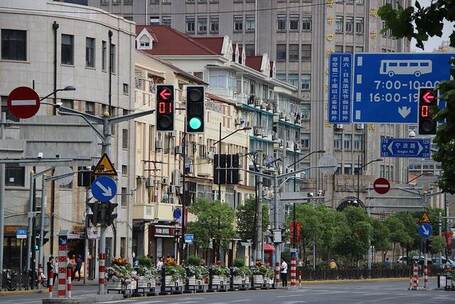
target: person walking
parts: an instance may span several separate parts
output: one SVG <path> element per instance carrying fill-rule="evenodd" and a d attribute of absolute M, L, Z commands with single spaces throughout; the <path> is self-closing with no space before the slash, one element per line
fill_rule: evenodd
<path fill-rule="evenodd" d="M 50 279 L 53 278 L 53 274 L 52 273 L 56 271 L 53 268 L 53 258 L 54 257 L 50 256 L 47 263 L 46 262 L 47 274 L 47 281 L 48 287 L 50 283 Z"/>
<path fill-rule="evenodd" d="M 58 278 L 58 269 L 59 271 L 58 264 L 58 257 L 55 257 L 53 261 L 53 283 L 54 287 Z"/>
<path fill-rule="evenodd" d="M 161 271 L 162 268 L 164 264 L 163 259 L 164 258 L 160 257 L 157 263 L 157 267 L 156 265 L 157 271 Z"/>
<path fill-rule="evenodd" d="M 78 273 L 78 281 L 80 281 L 81 277 L 81 271 L 83 260 L 80 254 L 79 253 L 76 259 L 75 273 Z"/>
<path fill-rule="evenodd" d="M 284 259 L 282 259 L 281 268 L 280 266 L 281 273 L 281 277 L 282 285 L 283 287 L 287 287 L 287 279 L 288 269 L 288 265 Z"/>

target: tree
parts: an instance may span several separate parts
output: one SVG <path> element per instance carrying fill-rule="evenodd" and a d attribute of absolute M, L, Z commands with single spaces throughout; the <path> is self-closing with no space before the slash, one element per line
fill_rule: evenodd
<path fill-rule="evenodd" d="M 395 251 L 396 245 L 408 244 L 412 242 L 412 238 L 408 235 L 406 228 L 402 221 L 395 215 L 397 214 L 394 214 L 390 216 L 385 220 L 385 223 L 388 228 L 390 232 L 389 239 L 391 243 L 392 241 L 393 246 L 392 251 L 392 259 L 395 260 Z"/>
<path fill-rule="evenodd" d="M 254 240 L 256 228 L 255 223 L 256 205 L 256 201 L 253 197 L 252 199 L 247 199 L 244 204 L 238 207 L 236 215 L 237 217 L 237 230 L 239 235 L 241 239 L 246 240 Z M 268 208 L 266 204 L 262 204 L 262 228 L 264 233 L 269 225 L 269 217 Z"/>
<path fill-rule="evenodd" d="M 216 201 L 210 201 L 206 199 L 199 199 L 190 207 L 189 211 L 197 217 L 196 221 L 188 223 L 188 232 L 194 234 L 194 241 L 197 246 L 205 249 L 209 248 L 210 240 L 213 240 L 215 254 L 218 253 L 220 247 L 226 249 L 228 246 L 230 240 L 235 236 L 234 223 L 235 214 L 233 209 L 232 209 L 226 204 Z"/>
<path fill-rule="evenodd" d="M 387 226 L 384 221 L 379 220 L 374 218 L 370 220 L 373 230 L 372 234 L 371 245 L 375 247 L 376 250 L 384 252 L 383 253 L 383 259 L 384 261 L 387 254 L 387 251 L 390 250 L 391 245 L 389 237 L 390 235 L 390 230 Z"/>
<path fill-rule="evenodd" d="M 415 8 L 411 7 L 394 9 L 389 3 L 378 10 L 378 14 L 385 22 L 384 32 L 390 30 L 392 35 L 398 38 L 416 39 L 418 47 L 423 49 L 425 41 L 432 37 L 436 36 L 441 37 L 444 26 L 444 21 L 455 22 L 455 1 L 443 0 L 431 1 L 431 5 L 427 7 L 422 7 L 418 1 L 415 2 Z M 446 106 L 444 110 L 432 109 L 436 114 L 434 118 L 441 122 L 446 122 L 439 126 L 434 141 L 437 145 L 438 149 L 433 155 L 434 160 L 441 162 L 442 172 L 438 182 L 441 189 L 452 194 L 455 193 L 455 70 L 451 70 L 453 80 L 442 82 L 438 87 L 441 99 L 446 100 Z M 455 30 L 450 34 L 450 46 L 455 47 Z M 455 65 L 455 59 L 452 59 L 452 64 Z"/>
<path fill-rule="evenodd" d="M 440 236 L 431 236 L 430 239 L 431 242 L 430 253 L 435 254 L 437 254 L 443 251 L 446 243 L 444 238 Z"/>

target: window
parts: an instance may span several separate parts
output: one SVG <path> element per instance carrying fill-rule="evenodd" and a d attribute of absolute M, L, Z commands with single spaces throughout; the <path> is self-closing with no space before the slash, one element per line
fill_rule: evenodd
<path fill-rule="evenodd" d="M 128 147 L 128 129 L 122 129 L 122 147 L 123 149 L 127 149 Z"/>
<path fill-rule="evenodd" d="M 20 166 L 17 164 L 6 164 L 5 167 L 5 185 L 8 186 L 19 186 L 23 187 L 25 184 L 25 167 Z"/>
<path fill-rule="evenodd" d="M 123 93 L 124 95 L 128 95 L 129 93 L 129 85 L 127 83 L 123 83 Z"/>
<path fill-rule="evenodd" d="M 335 45 L 335 52 L 339 52 L 337 53 L 343 52 L 343 45 Z"/>
<path fill-rule="evenodd" d="M 290 31 L 298 31 L 299 29 L 299 15 L 290 15 L 289 27 Z"/>
<path fill-rule="evenodd" d="M 282 81 L 286 81 L 286 74 L 284 73 L 277 73 L 276 76 L 277 79 Z"/>
<path fill-rule="evenodd" d="M 73 65 L 74 63 L 74 36 L 72 35 L 62 34 L 61 39 L 62 37 L 61 46 L 61 62 L 62 64 Z"/>
<path fill-rule="evenodd" d="M 2 59 L 23 61 L 27 60 L 27 53 L 26 46 L 27 48 L 26 37 L 26 31 L 21 30 L 1 29 L 1 41 L 2 45 L 1 50 L 1 55 Z"/>
<path fill-rule="evenodd" d="M 127 205 L 127 189 L 126 187 L 122 187 L 121 190 L 121 205 L 122 207 L 126 207 Z"/>
<path fill-rule="evenodd" d="M 286 53 L 286 44 L 278 44 L 277 46 L 276 57 L 277 61 L 282 61 L 280 62 L 286 61 L 287 54 Z"/>
<path fill-rule="evenodd" d="M 282 32 L 286 31 L 286 15 L 282 14 L 277 16 L 277 30 L 278 32 Z"/>
<path fill-rule="evenodd" d="M 164 5 L 168 4 L 171 4 L 171 0 L 162 0 L 162 4 L 166 4 Z"/>
<path fill-rule="evenodd" d="M 145 34 L 140 37 L 139 42 L 140 49 L 146 49 L 150 48 L 150 38 Z"/>
<path fill-rule="evenodd" d="M 95 40 L 96 39 L 87 37 L 86 40 L 86 66 L 89 67 L 95 67 Z"/>
<path fill-rule="evenodd" d="M 219 33 L 219 17 L 217 16 L 210 16 L 210 33 Z"/>
<path fill-rule="evenodd" d="M 115 60 L 116 50 L 116 46 L 113 44 L 111 44 L 110 56 L 110 60 L 111 72 L 114 73 L 115 73 L 116 69 L 116 64 L 115 66 L 116 61 Z"/>
<path fill-rule="evenodd" d="M 297 74 L 288 74 L 288 83 L 289 83 L 294 86 L 297 87 L 298 87 L 299 75 Z"/>
<path fill-rule="evenodd" d="M 126 258 L 127 257 L 126 254 L 126 250 L 127 246 L 126 241 L 126 237 L 121 237 L 120 240 L 120 255 L 122 258 Z"/>
<path fill-rule="evenodd" d="M 301 90 L 304 91 L 309 91 L 311 88 L 311 75 L 309 74 L 302 74 L 301 77 Z"/>
<path fill-rule="evenodd" d="M 345 26 L 345 32 L 348 33 L 352 33 L 353 31 L 354 22 L 354 18 L 352 17 L 346 17 Z"/>
<path fill-rule="evenodd" d="M 359 151 L 362 149 L 363 137 L 361 134 L 356 134 L 354 135 L 353 148 L 354 150 Z"/>
<path fill-rule="evenodd" d="M 301 118 L 303 120 L 310 120 L 311 114 L 311 108 L 310 104 L 302 104 L 301 107 L 302 111 Z"/>
<path fill-rule="evenodd" d="M 246 44 L 245 47 L 245 55 L 248 56 L 254 56 L 255 54 L 255 45 L 253 44 Z"/>
<path fill-rule="evenodd" d="M 150 24 L 160 24 L 160 16 L 150 16 Z"/>
<path fill-rule="evenodd" d="M 162 19 L 161 23 L 162 25 L 171 26 L 172 20 L 171 16 L 163 16 Z"/>
<path fill-rule="evenodd" d="M 364 32 L 364 18 L 362 17 L 357 17 L 356 20 L 356 33 L 359 34 L 365 33 Z"/>
<path fill-rule="evenodd" d="M 355 49 L 356 52 L 363 52 L 364 51 L 364 47 L 362 46 L 356 46 Z"/>
<path fill-rule="evenodd" d="M 310 16 L 306 16 L 302 17 L 302 30 L 305 31 L 311 31 L 312 25 L 311 27 L 312 21 L 312 17 Z"/>
<path fill-rule="evenodd" d="M 68 99 L 61 99 L 62 106 L 67 108 L 74 109 L 74 100 Z"/>
<path fill-rule="evenodd" d="M 243 32 L 243 16 L 235 16 L 232 18 L 234 18 L 233 22 L 234 28 L 234 32 Z"/>
<path fill-rule="evenodd" d="M 106 71 L 106 59 L 107 49 L 107 45 L 106 41 L 102 41 L 102 70 L 105 71 Z"/>
<path fill-rule="evenodd" d="M 352 164 L 345 164 L 344 167 L 344 174 L 347 175 L 351 175 L 352 173 Z"/>
<path fill-rule="evenodd" d="M 353 46 L 347 46 L 346 44 L 345 48 L 345 52 L 348 53 L 353 53 Z"/>
<path fill-rule="evenodd" d="M 355 3 L 358 5 L 364 5 L 364 0 L 355 0 Z"/>
<path fill-rule="evenodd" d="M 207 17 L 199 17 L 197 18 L 198 22 L 198 33 L 206 33 L 207 31 Z"/>
<path fill-rule="evenodd" d="M 352 134 L 344 134 L 343 141 L 343 146 L 344 150 L 346 150 L 348 151 L 352 149 Z"/>
<path fill-rule="evenodd" d="M 341 150 L 342 148 L 342 135 L 341 133 L 338 133 L 334 134 L 334 149 L 337 150 Z"/>
<path fill-rule="evenodd" d="M 122 175 L 127 175 L 128 169 L 127 165 L 122 165 L 121 168 Z"/>
<path fill-rule="evenodd" d="M 109 5 L 109 0 L 100 0 L 100 3 L 103 7 L 105 5 Z"/>
<path fill-rule="evenodd" d="M 301 141 L 301 148 L 304 149 L 309 149 L 310 147 L 310 134 L 302 134 Z"/>
<path fill-rule="evenodd" d="M 119 0 L 112 0 L 112 4 L 115 5 L 119 5 L 121 1 Z"/>
<path fill-rule="evenodd" d="M 245 31 L 248 32 L 254 32 L 255 30 L 255 16 L 253 15 L 246 15 L 245 24 Z"/>
<path fill-rule="evenodd" d="M 126 5 L 130 6 L 131 4 L 132 6 L 133 0 L 123 0 L 123 4 Z"/>
<path fill-rule="evenodd" d="M 344 25 L 343 16 L 337 16 L 336 19 L 335 28 L 335 32 L 338 33 L 343 33 L 343 27 Z"/>
<path fill-rule="evenodd" d="M 301 60 L 304 61 L 311 61 L 312 51 L 311 44 L 302 44 L 301 55 Z"/>
<path fill-rule="evenodd" d="M 297 44 L 289 44 L 289 61 L 291 62 L 295 62 L 299 60 L 299 45 Z"/>
<path fill-rule="evenodd" d="M 91 102 L 87 102 L 89 101 L 85 102 L 85 113 L 95 115 L 95 103 Z"/>
<path fill-rule="evenodd" d="M 194 33 L 195 31 L 195 18 L 193 17 L 186 17 L 186 32 L 190 33 Z"/>

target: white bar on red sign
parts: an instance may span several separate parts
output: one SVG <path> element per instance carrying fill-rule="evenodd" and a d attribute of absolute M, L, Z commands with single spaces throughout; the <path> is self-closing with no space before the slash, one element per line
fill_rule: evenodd
<path fill-rule="evenodd" d="M 36 100 L 27 100 L 23 99 L 25 100 L 11 100 L 11 106 L 35 106 L 36 104 Z"/>

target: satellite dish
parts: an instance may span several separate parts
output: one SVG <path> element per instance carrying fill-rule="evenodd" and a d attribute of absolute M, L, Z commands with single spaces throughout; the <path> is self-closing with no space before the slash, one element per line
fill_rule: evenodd
<path fill-rule="evenodd" d="M 318 166 L 321 173 L 325 175 L 333 175 L 336 171 L 338 166 L 338 162 L 336 158 L 333 155 L 329 154 L 325 154 L 319 159 L 318 164 Z"/>
<path fill-rule="evenodd" d="M 56 167 L 54 171 L 54 177 L 68 174 L 68 176 L 60 178 L 55 180 L 55 183 L 60 186 L 65 186 L 70 184 L 73 180 L 74 173 L 72 169 L 69 167 Z"/>

